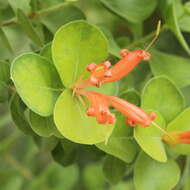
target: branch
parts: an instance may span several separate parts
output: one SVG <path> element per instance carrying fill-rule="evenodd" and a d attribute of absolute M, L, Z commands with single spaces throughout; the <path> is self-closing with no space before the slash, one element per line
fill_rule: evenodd
<path fill-rule="evenodd" d="M 35 19 L 42 15 L 46 14 L 50 12 L 52 12 L 56 10 L 60 9 L 77 1 L 78 0 L 73 0 L 75 1 L 70 1 L 61 3 L 57 5 L 44 9 L 34 12 L 29 15 L 28 16 L 29 19 Z M 12 18 L 8 20 L 1 23 L 0 26 L 9 26 L 7 25 L 17 24 L 18 22 L 17 23 L 17 18 L 15 17 L 13 18 Z"/>

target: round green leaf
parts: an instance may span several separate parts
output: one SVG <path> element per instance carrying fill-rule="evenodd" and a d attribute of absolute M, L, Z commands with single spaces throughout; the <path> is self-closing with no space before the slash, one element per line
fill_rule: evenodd
<path fill-rule="evenodd" d="M 37 113 L 42 116 L 48 116 L 52 114 L 54 106 L 58 96 L 60 93 L 60 89 L 61 85 L 59 80 L 58 75 L 53 65 L 46 59 L 36 54 L 26 53 L 16 58 L 13 62 L 11 68 L 11 77 L 19 94 L 26 105 L 33 111 Z"/>
<path fill-rule="evenodd" d="M 124 177 L 126 169 L 127 169 L 126 164 L 126 163 L 114 157 L 107 155 L 105 158 L 103 165 L 103 173 L 106 178 L 108 181 L 109 182 L 114 185 L 118 183 L 122 178 L 123 177 Z"/>
<path fill-rule="evenodd" d="M 47 117 L 43 117 L 31 111 L 30 110 L 29 116 L 31 128 L 32 128 L 34 132 L 38 134 L 39 136 L 48 137 L 52 135 L 58 136 L 58 137 L 62 135 L 58 132 L 53 120 L 53 117 L 51 116 Z"/>
<path fill-rule="evenodd" d="M 135 138 L 138 143 L 141 147 L 145 153 L 146 153 L 154 159 L 161 162 L 166 162 L 167 160 L 166 151 L 165 153 L 164 145 L 162 142 L 162 140 L 163 132 L 159 130 L 159 129 L 152 125 L 151 125 L 146 128 L 140 128 L 136 127 L 134 133 Z M 160 114 L 156 112 L 157 116 L 155 123 L 156 123 L 165 130 L 165 122 L 163 118 Z"/>
<path fill-rule="evenodd" d="M 189 73 L 190 67 L 190 61 L 189 59 L 178 56 L 173 55 L 160 52 L 161 51 L 153 50 L 155 51 L 151 51 L 152 57 L 152 58 L 150 61 L 151 71 L 152 69 L 153 74 L 157 76 L 160 75 L 165 75 L 167 76 L 175 82 L 178 87 L 183 87 L 189 85 L 190 85 L 190 71 Z"/>
<path fill-rule="evenodd" d="M 150 16 L 156 7 L 157 3 L 157 0 L 118 0 L 101 0 L 102 3 L 109 9 L 118 15 L 127 20 L 131 22 L 141 22 L 143 21 Z"/>
<path fill-rule="evenodd" d="M 98 63 L 106 59 L 108 55 L 108 44 L 106 39 L 103 33 L 96 27 L 84 21 L 75 21 L 67 24 L 60 28 L 55 35 L 52 45 L 52 51 L 54 63 L 65 86 L 69 87 L 78 80 L 80 75 L 83 74 L 86 69 L 86 65 L 94 62 Z"/>
<path fill-rule="evenodd" d="M 132 135 L 132 128 L 128 126 L 126 126 L 125 122 L 126 118 L 124 116 L 117 114 L 117 121 L 113 131 L 111 135 L 108 140 L 107 144 L 103 143 L 104 142 L 96 144 L 97 147 L 101 150 L 127 163 L 129 163 L 133 161 L 136 155 L 137 151 L 137 145 L 136 145 Z"/>
<path fill-rule="evenodd" d="M 167 129 L 167 131 L 185 131 L 190 130 L 190 108 L 185 109 L 182 113 L 181 113 L 172 121 L 168 124 Z M 190 145 L 184 144 L 179 145 L 171 146 L 170 149 L 175 152 L 181 154 L 190 154 Z"/>
<path fill-rule="evenodd" d="M 104 141 L 109 137 L 113 129 L 113 125 L 104 125 L 98 124 L 95 118 L 89 117 L 86 114 L 85 108 L 74 98 L 72 96 L 72 92 L 69 90 L 65 90 L 60 96 L 57 101 L 55 107 L 54 113 L 54 117 L 55 123 L 60 133 L 66 138 L 74 142 L 84 144 L 93 144 Z"/>
<path fill-rule="evenodd" d="M 176 115 L 182 111 L 184 107 L 184 99 L 182 95 L 174 83 L 173 83 L 167 78 L 163 76 L 158 76 L 160 77 L 155 77 L 148 81 L 143 90 L 142 97 L 142 107 L 145 109 L 150 109 L 155 110 L 160 112 L 167 122 L 171 121 L 172 119 L 176 117 Z"/>
<path fill-rule="evenodd" d="M 136 190 L 149 190 L 147 189 L 154 190 L 171 190 L 178 183 L 180 176 L 180 170 L 178 166 L 175 161 L 171 160 L 169 160 L 165 163 L 161 163 L 156 161 L 152 159 L 142 152 L 139 156 L 135 164 L 134 177 L 134 181 L 136 188 Z"/>

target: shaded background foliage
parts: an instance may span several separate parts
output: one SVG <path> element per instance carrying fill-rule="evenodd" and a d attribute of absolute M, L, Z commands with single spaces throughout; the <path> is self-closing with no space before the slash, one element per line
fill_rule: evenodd
<path fill-rule="evenodd" d="M 50 46 L 55 33 L 60 26 L 74 20 L 86 20 L 103 31 L 109 42 L 109 59 L 115 62 L 119 57 L 119 48 L 126 48 L 130 50 L 145 47 L 153 37 L 158 20 L 162 20 L 161 32 L 158 40 L 151 50 L 152 58 L 148 64 L 142 64 L 125 78 L 118 83 L 116 91 L 122 98 L 141 106 L 145 109 L 152 109 L 162 113 L 157 122 L 165 127 L 162 115 L 167 123 L 174 119 L 184 108 L 190 106 L 190 48 L 190 33 L 190 2 L 179 0 L 72 0 L 0 0 L 0 104 L 0 189 L 9 190 L 61 189 L 66 190 L 102 190 L 106 189 L 113 190 L 143 190 L 147 189 L 156 190 L 169 190 L 173 188 L 177 190 L 190 190 L 189 156 L 179 155 L 173 152 L 183 154 L 183 150 L 177 147 L 174 152 L 167 150 L 170 160 L 164 165 L 152 159 L 144 153 L 140 152 L 141 148 L 153 158 L 164 161 L 166 152 L 162 150 L 160 142 L 142 137 L 144 132 L 140 129 L 135 130 L 135 138 L 138 143 L 128 143 L 125 138 L 131 135 L 131 130 L 125 128 L 120 131 L 113 131 L 112 143 L 108 149 L 101 143 L 95 145 L 85 145 L 77 144 L 60 137 L 59 133 L 56 129 L 52 130 L 53 118 L 43 120 L 36 113 L 30 112 L 17 94 L 10 78 L 10 64 L 15 57 L 25 52 L 36 52 L 51 60 Z M 175 128 L 177 122 L 180 126 L 184 120 L 180 119 L 169 124 L 168 129 Z M 116 127 L 123 125 L 123 119 L 120 115 Z M 176 163 L 180 166 L 181 178 L 179 181 L 179 169 Z M 151 151 L 157 146 L 160 152 Z M 29 117 L 33 125 L 27 121 Z M 161 88 L 167 90 L 161 92 Z M 185 154 L 190 154 L 185 150 Z M 150 132 L 154 134 L 155 130 Z M 150 170 L 145 170 L 150 167 Z"/>

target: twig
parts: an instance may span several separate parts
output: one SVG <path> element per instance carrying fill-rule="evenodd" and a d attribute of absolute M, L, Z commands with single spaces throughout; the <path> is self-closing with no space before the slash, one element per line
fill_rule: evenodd
<path fill-rule="evenodd" d="M 28 16 L 29 19 L 33 19 L 37 18 L 42 15 L 47 14 L 47 13 L 55 11 L 64 7 L 77 1 L 67 1 L 69 2 L 64 2 L 54 6 L 44 9 L 34 12 L 29 15 Z M 0 26 L 7 26 L 13 24 L 17 24 L 17 18 L 15 17 L 13 18 L 12 18 L 8 20 L 1 23 Z"/>
<path fill-rule="evenodd" d="M 127 46 L 128 49 L 131 49 L 139 45 L 140 44 L 145 42 L 149 40 L 154 37 L 157 31 L 156 29 L 155 31 L 154 31 L 143 37 L 135 41 Z M 161 29 L 160 28 L 160 33 L 168 29 L 166 25 L 163 25 Z"/>

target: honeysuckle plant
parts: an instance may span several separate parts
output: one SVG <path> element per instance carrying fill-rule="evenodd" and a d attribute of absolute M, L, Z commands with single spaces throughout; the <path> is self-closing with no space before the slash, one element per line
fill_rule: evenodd
<path fill-rule="evenodd" d="M 108 55 L 108 42 L 105 36 L 96 26 L 92 25 L 85 21 L 74 21 L 62 26 L 55 34 L 52 44 L 48 46 L 51 50 L 49 55 L 45 57 L 34 53 L 26 53 L 14 59 L 11 66 L 11 78 L 20 97 L 30 110 L 29 118 L 31 123 L 39 117 L 42 120 L 51 117 L 55 125 L 52 125 L 52 134 L 59 138 L 65 138 L 76 143 L 85 144 L 96 144 L 97 147 L 110 154 L 127 162 L 133 161 L 138 151 L 137 144 L 153 159 L 159 162 L 168 162 L 165 144 L 173 147 L 179 144 L 188 144 L 189 140 L 188 129 L 182 132 L 174 130 L 167 132 L 166 122 L 173 120 L 176 116 L 184 107 L 184 102 L 181 93 L 170 79 L 164 76 L 154 77 L 146 84 L 142 94 L 142 103 L 140 107 L 118 97 L 120 95 L 116 91 L 117 85 L 117 81 L 124 77 L 135 68 L 139 64 L 145 64 L 140 61 L 151 59 L 151 54 L 141 49 L 132 51 L 125 49 L 120 50 L 120 60 L 113 65 L 110 61 L 106 60 Z M 177 102 L 179 106 L 164 109 L 161 101 L 156 96 L 163 97 L 165 92 L 176 93 L 169 101 L 170 105 Z M 133 130 L 130 126 L 134 126 L 134 138 L 131 133 L 125 137 L 125 144 L 120 143 L 120 137 L 114 137 L 114 131 L 121 130 L 125 130 L 119 128 L 128 128 L 129 132 Z M 115 123 L 119 122 L 116 116 L 121 114 L 123 122 L 115 126 Z M 126 153 L 114 151 L 114 149 L 121 149 L 123 147 Z M 108 108 L 111 106 L 115 109 L 112 111 Z M 119 111 L 116 115 L 114 110 Z M 159 85 L 157 89 L 155 85 Z"/>
<path fill-rule="evenodd" d="M 84 1 L 64 1 L 59 4 L 54 1 L 28 0 L 26 4 L 18 1 L 9 0 L 8 3 L 0 4 L 0 13 L 2 5 L 13 10 L 9 14 L 16 13 L 16 17 L 1 23 L 0 36 L 5 47 L 0 53 L 0 85 L 0 101 L 4 107 L 8 107 L 12 120 L 17 127 L 9 140 L 1 139 L 11 131 L 2 132 L 0 127 L 0 154 L 26 179 L 21 182 L 20 189 L 44 189 L 111 190 L 119 189 L 140 190 L 189 190 L 190 162 L 190 101 L 189 97 L 190 89 L 189 41 L 185 39 L 189 37 L 189 2 L 162 0 L 138 0 L 134 1 L 112 0 L 101 0 L 96 2 Z M 18 33 L 12 47 L 8 37 L 13 31 Z M 20 157 L 33 159 L 29 161 L 23 161 L 23 165 L 18 164 Z M 26 163 L 32 163 L 30 167 L 24 168 Z M 12 145 L 14 150 L 5 151 Z M 17 152 L 22 151 L 21 155 L 17 157 Z M 3 28 L 10 25 L 13 29 Z M 14 48 L 17 42 L 20 47 Z M 37 144 L 38 150 L 34 146 L 34 142 Z M 96 14 L 99 9 L 103 11 Z M 95 18 L 100 18 L 97 23 Z M 105 10 L 105 16 L 101 15 Z M 20 28 L 15 30 L 14 26 Z M 6 47 L 8 52 L 4 53 Z M 57 181 L 68 181 L 63 183 Z M 91 6 L 93 11 L 89 11 Z"/>

